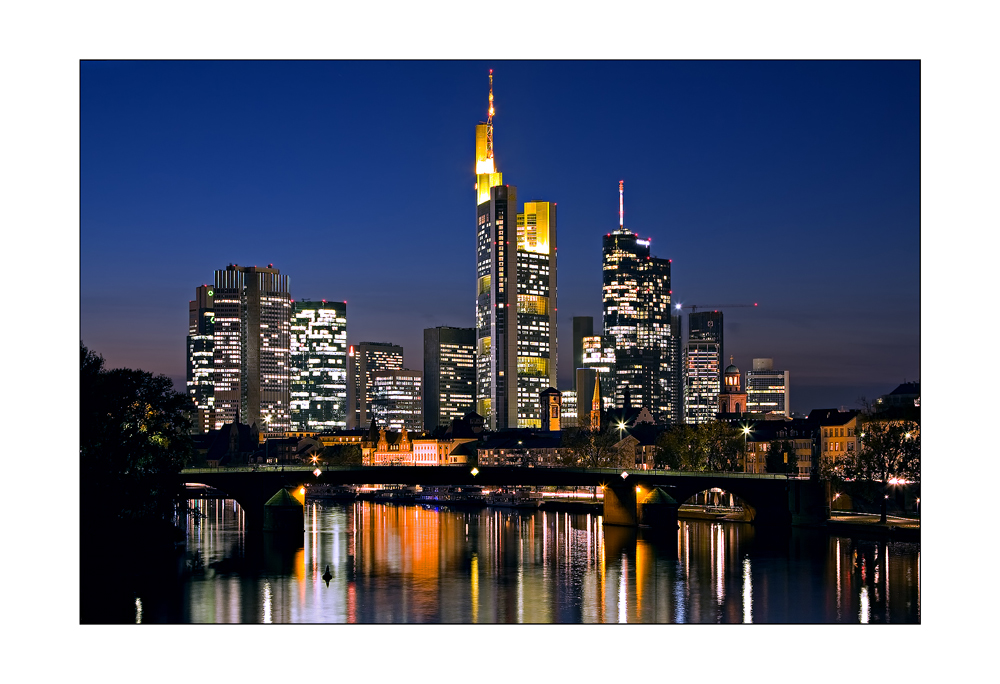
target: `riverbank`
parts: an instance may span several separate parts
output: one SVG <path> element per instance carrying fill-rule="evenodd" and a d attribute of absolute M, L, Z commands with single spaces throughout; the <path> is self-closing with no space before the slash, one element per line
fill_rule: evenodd
<path fill-rule="evenodd" d="M 920 518 L 915 518 L 892 516 L 888 516 L 885 523 L 879 522 L 880 518 L 878 514 L 834 514 L 826 523 L 825 527 L 831 534 L 843 534 L 853 536 L 872 536 L 882 538 L 887 537 L 902 541 L 920 541 Z"/>

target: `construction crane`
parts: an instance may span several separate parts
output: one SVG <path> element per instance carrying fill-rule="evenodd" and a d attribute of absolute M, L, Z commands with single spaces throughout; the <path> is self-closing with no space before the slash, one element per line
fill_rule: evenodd
<path fill-rule="evenodd" d="M 675 309 L 679 310 L 686 309 L 690 309 L 692 313 L 697 311 L 699 308 L 703 309 L 720 310 L 718 309 L 741 308 L 753 308 L 758 306 L 757 302 L 750 304 L 740 304 L 718 305 L 713 306 L 709 305 L 688 305 L 676 304 Z"/>

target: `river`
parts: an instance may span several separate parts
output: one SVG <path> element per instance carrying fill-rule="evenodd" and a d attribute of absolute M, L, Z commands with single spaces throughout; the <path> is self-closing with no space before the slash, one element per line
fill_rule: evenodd
<path fill-rule="evenodd" d="M 674 534 L 603 525 L 601 516 L 492 508 L 463 510 L 359 501 L 340 504 L 307 503 L 303 535 L 246 534 L 242 512 L 234 500 L 192 500 L 197 512 L 187 518 L 187 545 L 176 586 L 140 588 L 135 597 L 135 621 L 178 623 L 920 623 L 920 543 L 856 539 L 803 529 L 768 535 L 746 523 L 683 520 Z"/>

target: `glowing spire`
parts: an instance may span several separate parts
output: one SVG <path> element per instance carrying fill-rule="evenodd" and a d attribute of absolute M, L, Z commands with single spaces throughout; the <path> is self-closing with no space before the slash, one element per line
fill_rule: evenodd
<path fill-rule="evenodd" d="M 619 187 L 620 200 L 619 211 L 619 223 L 621 229 L 623 226 L 623 180 L 620 180 Z"/>
<path fill-rule="evenodd" d="M 493 147 L 493 127 L 492 120 L 494 113 L 493 101 L 494 101 L 492 82 L 492 68 L 489 71 L 489 103 L 487 125 L 487 159 L 493 159 L 494 154 Z"/>

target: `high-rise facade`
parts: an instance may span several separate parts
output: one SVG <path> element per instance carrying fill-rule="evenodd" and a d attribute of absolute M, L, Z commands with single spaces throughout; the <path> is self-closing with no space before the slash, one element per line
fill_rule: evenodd
<path fill-rule="evenodd" d="M 603 238 L 603 302 L 604 334 L 614 339 L 615 355 L 614 393 L 616 406 L 623 407 L 625 389 L 629 390 L 632 405 L 647 407 L 656 420 L 665 423 L 677 422 L 676 404 L 680 389 L 676 370 L 679 361 L 671 314 L 670 260 L 653 257 L 650 253 L 650 240 L 644 240 L 624 226 L 623 182 L 619 184 L 619 227 Z"/>
<path fill-rule="evenodd" d="M 358 345 L 349 347 L 348 354 L 348 416 L 347 421 L 349 429 L 367 428 L 370 424 L 373 416 L 372 408 L 375 395 L 375 386 L 374 381 L 375 373 L 380 371 L 403 370 L 403 347 L 388 343 L 370 342 L 362 342 Z"/>
<path fill-rule="evenodd" d="M 689 423 L 704 423 L 715 419 L 718 407 L 718 399 L 722 381 L 723 337 L 723 315 L 721 311 L 705 311 L 703 312 L 691 312 L 688 317 L 689 329 L 684 365 L 684 422 Z"/>
<path fill-rule="evenodd" d="M 388 430 L 398 432 L 404 429 L 411 433 L 423 432 L 423 372 L 404 369 L 377 371 L 373 373 L 373 402 L 372 410 L 378 425 Z"/>
<path fill-rule="evenodd" d="M 790 390 L 789 385 L 790 375 L 789 371 L 775 370 L 773 366 L 773 359 L 767 358 L 754 358 L 752 368 L 746 372 L 747 411 L 751 413 L 781 413 L 790 419 Z"/>
<path fill-rule="evenodd" d="M 231 264 L 225 270 L 216 270 L 214 293 L 214 343 L 213 347 L 215 412 L 215 428 L 236 421 L 250 425 L 256 424 L 262 435 L 282 433 L 290 428 L 289 403 L 290 375 L 290 329 L 291 307 L 287 275 L 283 276 L 274 267 L 242 267 Z"/>
<path fill-rule="evenodd" d="M 214 428 L 214 289 L 206 284 L 196 288 L 196 298 L 189 302 L 189 329 L 187 337 L 187 366 L 186 385 L 188 395 L 195 405 L 197 412 L 197 417 L 193 428 L 194 432 L 204 433 Z"/>
<path fill-rule="evenodd" d="M 346 428 L 347 406 L 347 321 L 346 302 L 297 300 L 293 302 L 290 332 L 290 359 L 291 369 L 290 392 L 290 415 L 291 429 L 299 431 L 326 431 Z"/>
<path fill-rule="evenodd" d="M 720 364 L 719 344 L 714 341 L 689 340 L 684 353 L 684 422 L 690 424 L 707 423 L 715 420 L 718 412 L 718 401 L 720 390 Z"/>
<path fill-rule="evenodd" d="M 423 407 L 424 425 L 427 430 L 432 430 L 436 427 L 450 425 L 452 421 L 475 409 L 476 379 L 475 355 L 476 331 L 472 328 L 437 327 L 424 330 L 424 374 Z"/>
<path fill-rule="evenodd" d="M 493 149 L 493 99 L 491 70 L 488 120 L 476 127 L 476 190 L 477 206 L 476 251 L 476 411 L 485 418 L 488 428 L 540 427 L 540 392 L 556 383 L 557 349 L 556 324 L 556 204 L 542 201 L 525 202 L 523 213 L 517 213 L 517 188 L 502 184 L 502 174 L 497 170 Z"/>
<path fill-rule="evenodd" d="M 582 341 L 583 351 L 582 368 L 590 369 L 596 371 L 600 384 L 602 399 L 602 409 L 609 409 L 614 408 L 616 361 L 616 354 L 613 335 L 585 337 Z M 591 397 L 593 390 L 593 380 L 586 387 L 578 388 L 578 395 Z M 589 404 L 585 410 L 590 411 Z"/>

